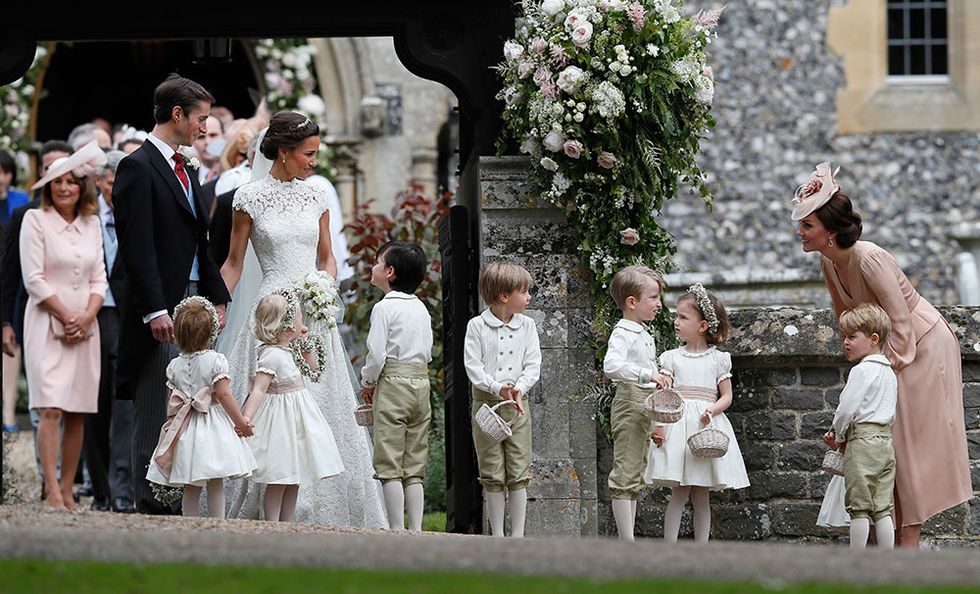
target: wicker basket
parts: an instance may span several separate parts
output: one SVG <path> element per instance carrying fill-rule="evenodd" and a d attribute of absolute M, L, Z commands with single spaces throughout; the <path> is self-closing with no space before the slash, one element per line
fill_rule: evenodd
<path fill-rule="evenodd" d="M 729 437 L 723 432 L 710 425 L 688 437 L 688 445 L 693 455 L 697 458 L 708 459 L 719 458 L 723 456 L 727 453 L 729 444 Z"/>
<path fill-rule="evenodd" d="M 369 404 L 361 404 L 355 410 L 355 417 L 357 425 L 362 426 L 373 426 L 374 419 L 373 418 L 373 406 Z"/>
<path fill-rule="evenodd" d="M 516 402 L 511 400 L 504 400 L 491 407 L 485 403 L 479 408 L 475 416 L 475 421 L 484 434 L 496 443 L 500 443 L 512 436 L 511 426 L 517 417 L 509 423 L 503 420 L 495 411 L 499 408 L 506 405 L 517 406 Z"/>
<path fill-rule="evenodd" d="M 659 390 L 648 396 L 644 403 L 644 410 L 648 418 L 654 421 L 662 423 L 674 423 L 678 421 L 683 417 L 684 409 L 684 402 L 679 392 L 669 388 Z"/>
<path fill-rule="evenodd" d="M 821 469 L 829 474 L 834 475 L 843 476 L 844 456 L 838 450 L 828 450 L 824 457 L 821 465 Z"/>

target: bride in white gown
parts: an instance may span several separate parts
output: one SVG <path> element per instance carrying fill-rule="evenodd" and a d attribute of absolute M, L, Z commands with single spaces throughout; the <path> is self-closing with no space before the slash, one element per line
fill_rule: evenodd
<path fill-rule="evenodd" d="M 239 188 L 234 197 L 233 229 L 229 254 L 221 272 L 230 292 L 239 289 L 230 309 L 222 343 L 229 350 L 233 393 L 242 400 L 248 393 L 256 364 L 256 340 L 250 327 L 257 299 L 278 289 L 297 286 L 308 273 L 318 269 L 336 276 L 336 264 L 331 249 L 327 197 L 314 185 L 301 181 L 313 174 L 320 142 L 318 126 L 300 113 L 284 112 L 274 115 L 256 153 L 251 182 Z M 327 525 L 387 528 L 379 484 L 373 477 L 371 446 L 367 430 L 357 425 L 353 413 L 357 404 L 349 370 L 349 362 L 338 329 L 323 322 L 305 318 L 311 334 L 320 334 L 327 346 L 327 364 L 319 381 L 306 383 L 334 433 L 346 470 L 338 476 L 300 486 L 294 520 Z M 230 517 L 260 518 L 262 486 L 245 480 L 229 482 Z M 246 263 L 249 240 L 262 273 L 257 289 L 253 286 L 259 277 Z"/>

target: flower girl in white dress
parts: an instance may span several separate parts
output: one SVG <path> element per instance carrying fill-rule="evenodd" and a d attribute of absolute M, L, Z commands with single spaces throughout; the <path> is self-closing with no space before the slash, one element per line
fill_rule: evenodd
<path fill-rule="evenodd" d="M 671 376 L 673 387 L 684 399 L 684 416 L 677 423 L 656 428 L 644 479 L 650 484 L 672 487 L 672 491 L 665 515 L 664 537 L 669 543 L 677 540 L 681 517 L 689 496 L 693 504 L 695 542 L 707 542 L 710 530 L 709 490 L 746 488 L 750 484 L 732 426 L 724 412 L 732 403 L 731 356 L 716 349 L 727 338 L 729 327 L 727 315 L 721 303 L 700 284 L 694 284 L 678 301 L 674 327 L 677 337 L 685 342 L 685 346 L 662 353 L 659 359 L 661 373 Z M 688 446 L 688 438 L 709 424 L 729 436 L 728 452 L 720 458 L 708 459 L 696 458 Z"/>
<path fill-rule="evenodd" d="M 225 503 L 223 482 L 225 478 L 241 478 L 249 476 L 257 465 L 251 451 L 239 435 L 251 435 L 248 421 L 242 414 L 230 390 L 228 362 L 224 356 L 211 349 L 219 329 L 219 318 L 213 305 L 205 297 L 195 296 L 183 300 L 174 310 L 174 334 L 181 353 L 167 365 L 167 385 L 170 390 L 167 419 L 162 428 L 159 442 L 153 454 L 146 477 L 150 482 L 172 488 L 183 487 L 182 512 L 184 516 L 199 516 L 201 491 L 206 483 L 208 511 L 212 517 L 224 517 Z"/>
<path fill-rule="evenodd" d="M 310 484 L 345 471 L 331 428 L 305 385 L 303 374 L 316 380 L 324 362 L 324 348 L 321 340 L 307 336 L 298 299 L 293 291 L 283 290 L 262 298 L 255 310 L 255 335 L 262 344 L 257 351 L 257 367 L 251 390 L 244 404 L 244 415 L 251 419 L 254 436 L 248 440 L 258 464 L 250 481 L 267 485 L 264 494 L 264 517 L 271 521 L 293 521 L 300 484 Z"/>

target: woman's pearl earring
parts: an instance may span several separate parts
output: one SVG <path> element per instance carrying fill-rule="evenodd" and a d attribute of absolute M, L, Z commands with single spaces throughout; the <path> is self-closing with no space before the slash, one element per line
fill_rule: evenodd
<path fill-rule="evenodd" d="M 285 166 L 286 162 L 286 161 L 284 157 L 282 158 L 282 162 Z"/>

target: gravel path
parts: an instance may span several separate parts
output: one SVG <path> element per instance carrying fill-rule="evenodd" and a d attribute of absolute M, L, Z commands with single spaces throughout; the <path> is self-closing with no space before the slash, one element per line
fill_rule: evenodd
<path fill-rule="evenodd" d="M 433 533 L 393 533 L 375 530 L 333 528 L 303 524 L 119 514 L 105 512 L 52 510 L 37 502 L 38 488 L 29 432 L 18 437 L 6 462 L 16 469 L 17 487 L 26 502 L 0 506 L 0 558 L 20 558 L 130 562 L 193 562 L 222 565 L 257 565 L 436 571 L 499 572 L 522 575 L 566 575 L 593 579 L 674 578 L 759 581 L 776 586 L 785 582 L 832 581 L 858 583 L 937 584 L 980 584 L 980 555 L 970 550 L 864 552 L 857 555 L 839 546 L 729 542 L 714 542 L 702 547 L 687 542 L 672 546 L 646 539 L 631 544 L 609 539 L 582 538 L 506 540 L 486 537 Z"/>

